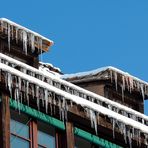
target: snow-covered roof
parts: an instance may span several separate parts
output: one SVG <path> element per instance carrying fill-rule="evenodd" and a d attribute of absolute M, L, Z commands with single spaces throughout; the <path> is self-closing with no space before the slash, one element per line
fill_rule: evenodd
<path fill-rule="evenodd" d="M 53 45 L 53 41 L 31 30 L 16 23 L 5 18 L 0 18 L 0 28 L 1 26 L 0 31 L 4 32 L 3 31 L 8 35 L 8 40 L 10 43 L 10 38 L 15 38 L 17 41 L 18 39 L 23 41 L 23 44 L 31 44 L 30 46 L 33 48 L 38 46 L 38 47 L 44 51 L 47 51 L 49 47 L 49 46 Z M 41 44 L 43 45 L 38 45 Z M 26 46 L 28 45 L 23 45 Z"/>
<path fill-rule="evenodd" d="M 48 109 L 48 103 L 51 103 L 54 99 L 55 93 L 57 97 L 58 96 L 56 101 L 58 106 L 59 106 L 59 110 L 66 112 L 70 110 L 68 108 L 67 105 L 69 104 L 64 102 L 69 101 L 70 101 L 82 106 L 87 112 L 92 123 L 97 133 L 97 116 L 99 113 L 103 114 L 107 116 L 111 119 L 113 120 L 113 132 L 114 130 L 115 125 L 118 121 L 118 124 L 124 127 L 120 129 L 122 133 L 126 136 L 130 137 L 132 137 L 125 132 L 127 126 L 127 130 L 133 131 L 132 135 L 133 134 L 135 134 L 134 130 L 139 130 L 139 132 L 141 132 L 145 134 L 145 138 L 147 141 L 148 129 L 148 117 L 145 115 L 125 106 L 101 96 L 89 91 L 79 87 L 58 77 L 52 73 L 39 70 L 26 64 L 0 53 L 0 62 L 1 60 L 0 67 L 1 71 L 4 76 L 11 95 L 12 89 L 15 89 L 15 98 L 18 102 L 22 101 L 20 99 L 19 93 L 21 93 L 21 89 L 22 81 L 24 82 L 27 87 L 27 88 L 32 85 L 33 85 L 32 90 L 31 90 L 35 97 L 37 101 L 37 105 L 39 109 L 39 100 L 41 99 L 45 101 L 45 106 L 46 112 Z M 89 101 L 86 97 L 73 93 L 69 93 L 70 89 L 72 89 L 78 91 L 82 94 L 82 92 L 85 96 L 89 96 L 91 98 Z M 12 82 L 14 77 L 18 80 L 15 85 L 19 87 L 14 87 L 14 86 Z M 29 101 L 28 92 L 30 91 L 27 89 L 25 89 L 26 97 L 27 97 L 27 101 Z M 107 106 L 103 106 L 102 103 L 100 104 L 97 101 L 98 101 L 106 102 Z M 63 85 L 68 88 L 64 91 L 60 86 Z M 53 94 L 54 92 L 53 98 L 49 98 L 52 92 Z M 15 66 L 20 66 L 20 69 L 15 69 Z M 60 84 L 58 87 L 54 84 L 55 82 Z M 115 107 L 117 110 L 112 109 Z M 93 101 L 94 99 L 98 100 L 96 101 Z M 48 81 L 48 77 L 49 79 L 51 81 Z M 108 107 L 107 108 L 108 104 L 110 107 Z M 46 81 L 44 81 L 45 79 L 46 77 Z M 39 92 L 41 93 L 39 96 Z M 43 98 L 39 97 L 43 96 Z M 63 115 L 66 116 L 66 114 Z M 118 112 L 121 111 L 120 113 Z"/>
<path fill-rule="evenodd" d="M 142 80 L 128 73 L 116 68 L 111 66 L 106 66 L 108 67 L 104 67 L 93 70 L 92 71 L 82 72 L 71 74 L 67 74 L 61 75 L 61 78 L 68 81 L 76 83 L 77 82 L 83 82 L 95 80 L 111 79 L 112 82 L 113 78 L 116 84 L 116 88 L 117 87 L 117 83 L 120 82 L 122 86 L 125 90 L 125 86 L 126 87 L 131 90 L 135 88 L 142 93 L 144 99 L 144 95 L 147 95 L 148 97 L 148 82 Z"/>
<path fill-rule="evenodd" d="M 148 130 L 147 126 L 140 123 L 122 115 L 114 112 L 104 107 L 85 99 L 78 96 L 75 96 L 71 94 L 68 94 L 68 93 L 61 90 L 46 83 L 33 77 L 23 73 L 19 71 L 4 64 L 0 63 L 0 69 L 4 71 L 6 71 L 11 74 L 20 77 L 22 79 L 26 80 L 30 83 L 32 83 L 38 85 L 38 86 L 44 88 L 47 92 L 47 90 L 50 91 L 54 92 L 59 95 L 63 97 L 68 100 L 70 100 L 84 107 L 87 107 L 95 111 L 106 115 L 120 121 L 121 122 L 131 126 L 135 128 L 140 130 L 145 133 L 148 134 Z M 47 99 L 48 99 L 49 98 L 44 98 Z M 47 101 L 49 100 L 45 100 Z"/>
<path fill-rule="evenodd" d="M 104 97 L 87 90 L 80 87 L 71 83 L 60 78 L 60 75 L 56 75 L 50 71 L 46 71 L 46 70 L 41 68 L 39 70 L 26 64 L 19 61 L 8 56 L 1 53 L 0 54 L 0 61 L 4 60 L 4 63 L 6 63 L 10 65 L 14 65 L 19 66 L 25 70 L 24 72 L 28 71 L 30 71 L 35 74 L 33 75 L 38 75 L 49 78 L 51 80 L 65 86 L 68 89 L 75 90 L 81 94 L 85 94 L 85 96 L 89 96 L 90 98 L 94 98 L 99 101 L 102 102 L 104 102 L 109 105 L 118 109 L 118 110 L 122 110 L 133 115 L 138 116 L 136 117 L 141 118 L 147 121 L 148 121 L 148 117 L 147 116 L 128 107 L 113 101 Z M 31 72 L 27 73 L 29 74 Z M 52 84 L 51 82 L 50 84 Z M 73 95 L 75 95 L 74 93 Z"/>
<path fill-rule="evenodd" d="M 58 67 L 53 66 L 53 64 L 49 63 L 39 62 L 39 69 L 43 70 L 41 71 L 46 71 L 51 73 L 51 72 L 55 73 L 56 76 L 56 74 L 59 75 L 61 74 L 61 69 Z"/>
<path fill-rule="evenodd" d="M 111 70 L 125 76 L 133 78 L 135 80 L 145 84 L 148 85 L 148 83 L 147 82 L 140 79 L 134 76 L 133 76 L 127 72 L 125 72 L 117 68 L 110 66 L 105 66 L 107 67 L 103 67 L 93 70 L 84 72 L 80 72 L 72 74 L 67 74 L 61 75 L 61 78 L 64 79 L 79 78 L 85 77 L 86 76 L 90 76 L 88 77 L 94 76 L 102 72 L 109 70 Z"/>

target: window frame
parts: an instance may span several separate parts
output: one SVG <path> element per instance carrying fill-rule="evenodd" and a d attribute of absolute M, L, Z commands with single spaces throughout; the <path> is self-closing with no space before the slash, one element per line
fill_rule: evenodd
<path fill-rule="evenodd" d="M 62 148 L 62 145 L 63 143 L 66 144 L 66 137 L 65 132 L 62 131 L 58 129 L 51 125 L 49 125 L 46 123 L 40 120 L 39 120 L 32 118 L 26 114 L 21 112 L 20 114 L 18 110 L 11 109 L 11 116 L 10 121 L 11 119 L 21 123 L 24 123 L 23 118 L 24 116 L 27 120 L 28 118 L 28 124 L 27 124 L 29 128 L 29 138 L 26 138 L 18 134 L 13 132 L 10 129 L 10 136 L 15 136 L 19 138 L 28 142 L 29 142 L 29 148 L 38 148 L 38 145 L 43 148 L 47 148 L 46 146 L 39 144 L 38 143 L 38 129 L 39 131 L 38 125 L 38 121 L 44 124 L 47 124 L 47 127 L 48 125 L 50 130 L 50 126 L 53 127 L 55 132 L 54 131 L 55 144 L 55 148 Z M 22 117 L 18 119 L 19 116 L 20 116 Z"/>

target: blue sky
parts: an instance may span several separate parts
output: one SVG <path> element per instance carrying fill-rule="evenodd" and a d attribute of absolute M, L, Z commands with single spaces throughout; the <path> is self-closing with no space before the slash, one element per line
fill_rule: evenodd
<path fill-rule="evenodd" d="M 55 43 L 49 52 L 43 55 L 43 62 L 49 62 L 61 68 L 64 73 L 71 73 L 90 70 L 105 66 L 111 65 L 123 70 L 148 82 L 147 58 L 148 52 L 148 1 L 144 0 L 140 1 L 136 0 L 75 0 L 27 0 L 23 1 L 17 0 L 3 0 L 1 2 L 0 17 L 5 17 L 20 24 L 40 33 L 48 38 L 52 39 Z M 148 116 L 148 100 L 145 106 L 145 112 Z"/>

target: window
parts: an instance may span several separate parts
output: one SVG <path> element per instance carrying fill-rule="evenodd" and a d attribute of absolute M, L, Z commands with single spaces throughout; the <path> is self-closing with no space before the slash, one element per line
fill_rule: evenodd
<path fill-rule="evenodd" d="M 75 148 L 91 148 L 91 143 L 82 138 L 81 138 L 77 136 L 75 136 Z"/>
<path fill-rule="evenodd" d="M 75 148 L 102 148 L 102 147 L 89 142 L 89 141 L 86 140 L 78 136 L 75 136 Z"/>
<path fill-rule="evenodd" d="M 30 145 L 31 139 L 30 141 L 29 126 L 30 120 L 25 116 L 23 114 L 19 115 L 15 112 L 17 114 L 14 114 L 14 112 L 11 112 L 11 120 L 10 125 L 11 137 L 10 142 L 11 148 L 21 147 L 22 148 L 29 148 L 30 146 Z"/>
<path fill-rule="evenodd" d="M 17 111 L 11 110 L 11 116 L 10 129 L 11 137 L 10 142 L 11 148 L 56 148 L 56 136 L 57 138 L 57 142 L 59 145 L 61 144 L 60 135 L 62 135 L 57 132 L 55 132 L 55 128 L 52 126 L 50 126 L 50 125 L 40 121 L 37 121 L 34 119 L 29 118 L 28 116 L 22 113 L 19 114 Z M 61 148 L 60 146 L 59 148 Z"/>
<path fill-rule="evenodd" d="M 48 125 L 42 122 L 38 122 L 38 148 L 55 148 L 55 131 L 54 127 Z"/>

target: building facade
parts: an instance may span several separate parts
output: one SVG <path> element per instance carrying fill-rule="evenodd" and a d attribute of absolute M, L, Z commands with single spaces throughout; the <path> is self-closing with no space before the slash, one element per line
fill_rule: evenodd
<path fill-rule="evenodd" d="M 146 148 L 148 145 L 148 117 L 143 114 L 144 105 L 143 103 L 148 95 L 148 85 L 147 83 L 120 70 L 113 67 L 107 67 L 88 72 L 68 75 L 62 73 L 59 69 L 52 66 L 51 64 L 39 63 L 39 55 L 48 51 L 48 49 L 54 42 L 38 34 L 9 20 L 2 18 L 0 21 L 0 92 L 1 96 L 0 107 L 0 144 L 2 148 L 75 148 L 102 148 L 141 147 Z"/>

